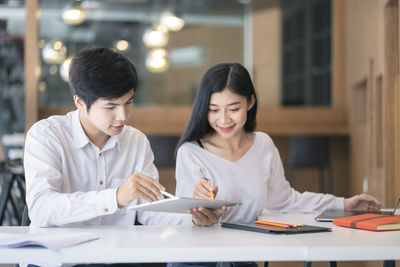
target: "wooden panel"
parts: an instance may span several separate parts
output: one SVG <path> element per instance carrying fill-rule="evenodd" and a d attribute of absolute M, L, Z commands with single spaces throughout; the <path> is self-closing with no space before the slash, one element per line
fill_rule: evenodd
<path fill-rule="evenodd" d="M 384 91 L 384 104 L 385 108 L 384 115 L 384 129 L 385 165 L 385 175 L 387 180 L 386 187 L 386 205 L 392 206 L 395 198 L 400 194 L 400 172 L 399 168 L 400 156 L 400 137 L 399 122 L 400 118 L 399 109 L 400 104 L 399 93 L 399 27 L 399 0 L 390 0 L 385 7 L 385 71 L 386 81 Z"/>
<path fill-rule="evenodd" d="M 346 15 L 345 0 L 332 0 L 332 8 L 333 12 L 332 17 L 332 43 L 333 41 L 332 50 L 332 91 L 333 89 L 332 96 L 333 101 L 332 105 L 337 109 L 342 110 L 346 110 L 346 92 L 345 88 L 346 80 L 346 33 Z"/>
<path fill-rule="evenodd" d="M 39 73 L 40 73 L 39 66 L 38 36 L 38 23 L 39 17 L 38 0 L 26 1 L 26 22 L 25 33 L 24 56 L 25 97 L 25 130 L 27 131 L 38 119 L 38 89 L 37 89 Z"/>
<path fill-rule="evenodd" d="M 347 116 L 345 112 L 326 108 L 261 108 L 258 110 L 257 125 L 257 130 L 266 132 L 272 135 L 281 135 L 285 136 L 296 134 L 323 135 L 348 135 Z M 127 123 L 147 134 L 162 135 L 181 135 L 183 132 L 190 117 L 191 107 L 185 106 L 186 107 L 166 106 L 161 107 L 149 106 L 134 106 L 133 114 Z M 64 108 L 40 108 L 40 119 L 57 114 L 64 114 L 73 109 L 72 107 Z"/>
<path fill-rule="evenodd" d="M 175 194 L 176 185 L 175 172 L 175 168 L 157 168 L 159 172 L 159 182 L 165 187 L 167 192 L 174 194 Z"/>
<path fill-rule="evenodd" d="M 348 121 L 346 112 L 339 110 L 327 108 L 261 108 L 258 112 L 257 125 L 258 125 L 257 129 L 273 135 L 292 135 L 296 134 L 329 135 L 348 135 Z"/>

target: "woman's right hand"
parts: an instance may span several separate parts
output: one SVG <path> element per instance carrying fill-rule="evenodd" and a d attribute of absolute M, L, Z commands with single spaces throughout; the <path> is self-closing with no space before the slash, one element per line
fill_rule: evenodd
<path fill-rule="evenodd" d="M 193 195 L 194 198 L 205 199 L 212 199 L 211 194 L 212 191 L 214 195 L 214 198 L 217 194 L 218 190 L 218 186 L 216 185 L 212 185 L 205 179 L 200 179 L 195 186 L 194 190 Z"/>

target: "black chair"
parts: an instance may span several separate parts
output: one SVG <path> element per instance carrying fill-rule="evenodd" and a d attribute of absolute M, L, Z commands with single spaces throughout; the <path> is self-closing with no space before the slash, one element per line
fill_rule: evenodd
<path fill-rule="evenodd" d="M 154 154 L 154 164 L 158 167 L 175 167 L 175 157 L 174 153 L 176 148 L 176 146 L 179 140 L 179 136 L 174 136 L 154 135 L 149 135 L 148 138 L 151 147 Z"/>
<path fill-rule="evenodd" d="M 320 192 L 332 193 L 332 179 L 330 157 L 330 141 L 329 137 L 309 136 L 291 136 L 289 143 L 289 154 L 286 166 L 285 168 L 287 180 L 291 183 L 293 182 L 293 170 L 296 168 L 318 168 L 319 174 Z M 336 267 L 338 262 L 332 261 L 328 263 L 330 267 Z M 311 267 L 311 262 L 304 262 L 304 267 Z"/>
<path fill-rule="evenodd" d="M 23 208 L 25 204 L 25 187 L 24 172 L 21 160 L 8 160 L 0 164 L 0 182 L 1 186 L 0 205 L 0 225 L 4 225 L 5 223 L 11 225 L 20 225 L 22 220 L 21 216 Z"/>
<path fill-rule="evenodd" d="M 29 217 L 28 208 L 26 204 L 24 207 L 21 223 L 21 226 L 29 226 L 31 222 Z"/>
<path fill-rule="evenodd" d="M 291 136 L 289 143 L 289 154 L 286 166 L 286 178 L 291 184 L 293 181 L 293 169 L 298 168 L 317 168 L 319 172 L 320 191 L 326 193 L 332 193 L 332 174 L 330 156 L 330 137 L 310 136 Z"/>

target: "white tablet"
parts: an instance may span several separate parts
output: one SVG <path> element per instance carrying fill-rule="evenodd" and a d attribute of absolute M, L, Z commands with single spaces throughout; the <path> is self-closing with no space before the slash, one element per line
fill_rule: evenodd
<path fill-rule="evenodd" d="M 223 206 L 229 207 L 234 206 L 238 206 L 242 203 L 232 201 L 204 199 L 187 198 L 179 197 L 173 197 L 175 198 L 170 198 L 142 204 L 132 206 L 128 206 L 127 209 L 147 211 L 167 212 L 180 213 L 189 213 L 190 209 L 198 207 L 205 207 L 211 209 L 217 209 Z"/>

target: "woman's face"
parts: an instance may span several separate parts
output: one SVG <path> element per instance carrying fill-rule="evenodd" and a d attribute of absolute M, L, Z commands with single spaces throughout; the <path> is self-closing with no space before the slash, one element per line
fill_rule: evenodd
<path fill-rule="evenodd" d="M 232 92 L 226 88 L 222 91 L 217 93 L 213 93 L 210 98 L 209 108 L 208 115 L 208 121 L 211 127 L 215 130 L 217 134 L 224 138 L 230 138 L 237 135 L 242 133 L 245 124 L 247 119 L 247 112 L 253 107 L 254 103 L 254 96 L 252 96 L 252 100 L 249 102 L 246 97 Z"/>

